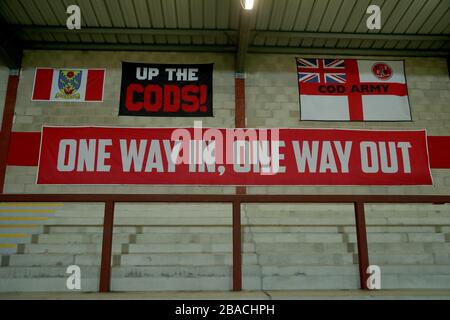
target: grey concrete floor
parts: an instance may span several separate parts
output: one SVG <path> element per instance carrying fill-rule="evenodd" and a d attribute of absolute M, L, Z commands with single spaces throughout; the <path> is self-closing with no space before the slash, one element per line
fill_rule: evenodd
<path fill-rule="evenodd" d="M 316 300 L 332 299 L 353 300 L 372 300 L 387 299 L 392 300 L 429 299 L 450 300 L 450 290 L 387 290 L 367 291 L 355 290 L 315 291 L 309 290 L 307 291 L 253 291 L 231 292 L 167 292 L 122 292 L 100 293 L 68 292 L 47 292 L 13 293 L 0 293 L 0 300 L 10 300 L 14 299 L 27 300 L 74 300 L 125 300 L 129 299 L 134 300 Z"/>

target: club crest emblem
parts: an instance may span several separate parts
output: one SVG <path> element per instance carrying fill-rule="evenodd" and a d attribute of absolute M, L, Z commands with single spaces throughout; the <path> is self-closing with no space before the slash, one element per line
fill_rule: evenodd
<path fill-rule="evenodd" d="M 393 71 L 391 67 L 388 64 L 384 63 L 377 63 L 372 66 L 372 72 L 379 80 L 383 80 L 384 81 L 388 80 L 392 77 L 393 73 Z"/>
<path fill-rule="evenodd" d="M 82 75 L 82 70 L 60 70 L 58 80 L 58 88 L 59 90 L 54 98 L 65 99 L 80 99 L 80 94 L 78 91 L 80 87 L 81 83 Z"/>

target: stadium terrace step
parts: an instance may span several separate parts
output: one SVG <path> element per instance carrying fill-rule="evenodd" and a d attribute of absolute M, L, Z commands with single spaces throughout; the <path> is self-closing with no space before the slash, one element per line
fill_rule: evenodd
<path fill-rule="evenodd" d="M 163 253 L 165 254 L 156 253 L 154 254 L 124 254 L 120 256 L 120 265 L 125 266 L 136 266 L 159 265 L 232 265 L 232 257 L 231 253 L 182 253 L 173 254 Z M 247 253 L 242 254 L 243 263 L 250 264 L 257 264 L 257 258 L 255 254 Z"/>

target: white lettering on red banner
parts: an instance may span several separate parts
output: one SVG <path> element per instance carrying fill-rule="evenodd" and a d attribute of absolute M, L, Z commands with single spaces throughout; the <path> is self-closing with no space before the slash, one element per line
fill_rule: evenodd
<path fill-rule="evenodd" d="M 194 185 L 432 185 L 432 180 L 429 165 L 425 131 L 390 131 L 323 129 L 270 129 L 142 128 L 72 127 L 43 127 L 37 184 L 171 184 Z"/>

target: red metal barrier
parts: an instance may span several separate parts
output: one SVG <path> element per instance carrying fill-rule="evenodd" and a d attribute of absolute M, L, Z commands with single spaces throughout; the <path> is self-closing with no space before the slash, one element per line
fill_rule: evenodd
<path fill-rule="evenodd" d="M 129 194 L 0 194 L 0 202 L 97 202 L 105 204 L 100 277 L 99 292 L 110 292 L 112 242 L 113 236 L 113 230 L 114 204 L 120 202 L 155 202 L 198 203 L 231 203 L 233 207 L 232 215 L 233 225 L 233 292 L 242 290 L 241 219 L 241 204 L 246 203 L 348 203 L 354 205 L 355 213 L 355 223 L 357 234 L 358 256 L 361 289 L 367 290 L 367 282 L 368 276 L 366 272 L 369 262 L 364 207 L 364 203 L 424 203 L 441 204 L 450 203 L 450 196 L 402 195 L 250 195 L 246 194 L 228 195 L 204 195 L 144 194 L 135 195 Z"/>

